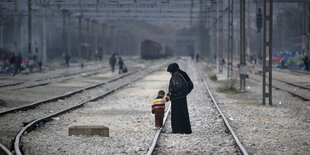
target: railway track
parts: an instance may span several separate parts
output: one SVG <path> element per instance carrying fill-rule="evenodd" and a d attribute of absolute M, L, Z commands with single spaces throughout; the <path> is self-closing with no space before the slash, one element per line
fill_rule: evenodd
<path fill-rule="evenodd" d="M 283 83 L 281 84 L 286 84 L 286 85 L 295 87 L 297 87 L 292 89 L 288 88 L 285 88 L 285 86 L 275 85 L 275 83 L 274 81 L 272 87 L 276 89 L 281 90 L 287 92 L 292 95 L 299 98 L 304 101 L 310 101 L 310 97 L 309 96 L 310 92 L 310 88 L 305 87 L 293 84 L 285 81 L 279 80 L 276 81 Z M 251 79 L 258 82 L 262 82 L 262 80 L 257 78 L 251 77 Z M 299 89 L 296 89 L 297 88 Z"/>
<path fill-rule="evenodd" d="M 7 88 L 1 90 L 1 85 L 0 87 L 0 91 L 3 91 L 14 90 L 12 91 L 24 89 L 37 87 L 44 86 L 48 85 L 55 81 L 68 80 L 78 76 L 85 77 L 87 77 L 99 74 L 103 72 L 111 70 L 109 66 L 104 67 L 100 65 L 100 68 L 84 70 L 79 72 L 60 74 L 48 77 L 46 77 L 30 81 L 24 82 L 18 82 L 16 83 L 3 85 L 4 87 L 15 86 L 17 86 L 9 89 Z M 132 65 L 132 62 L 129 62 L 129 65 Z M 98 65 L 97 63 L 93 65 Z"/>
<path fill-rule="evenodd" d="M 276 89 L 281 90 L 287 92 L 292 95 L 299 98 L 304 101 L 310 101 L 310 87 L 306 86 L 305 86 L 291 82 L 283 80 L 273 77 L 273 83 L 272 87 Z M 256 75 L 262 77 L 261 70 L 257 70 L 251 75 Z M 258 82 L 262 82 L 262 79 L 261 79 L 251 76 L 250 79 L 251 79 Z M 237 71 L 236 67 L 234 67 L 234 70 Z M 227 69 L 227 66 L 224 67 Z"/>
<path fill-rule="evenodd" d="M 287 81 L 277 78 L 273 77 L 273 84 L 272 86 L 276 89 L 277 89 L 290 93 L 290 94 L 303 100 L 304 101 L 310 101 L 310 87 L 305 86 L 301 85 L 291 82 Z M 258 78 L 254 77 L 250 78 L 256 81 L 261 82 L 262 80 Z M 262 76 L 262 75 L 256 72 L 255 71 L 255 75 Z"/>
<path fill-rule="evenodd" d="M 294 73 L 292 74 L 299 75 L 310 75 L 310 71 L 306 71 L 298 69 L 284 69 L 274 68 L 272 69 L 280 72 L 285 72 L 290 74 Z M 262 61 L 258 60 L 257 61 L 257 62 L 256 66 L 260 66 L 258 67 L 262 68 Z M 233 64 L 238 64 L 240 62 L 239 58 L 234 58 L 234 61 L 237 62 Z M 249 61 L 246 62 L 249 64 L 251 64 L 251 62 Z"/>
<path fill-rule="evenodd" d="M 3 111 L 0 112 L 0 116 L 10 113 L 16 112 L 17 111 L 28 110 L 36 107 L 42 104 L 48 103 L 64 99 L 70 97 L 79 93 L 82 93 L 83 91 L 93 89 L 111 82 L 113 82 L 120 79 L 132 74 L 137 73 L 135 72 L 132 72 L 125 74 L 110 80 L 102 82 L 101 83 L 90 86 L 76 90 L 66 94 L 54 97 L 44 100 L 22 106 L 10 109 Z"/>
<path fill-rule="evenodd" d="M 241 154 L 247 155 L 248 154 L 247 151 L 242 144 L 235 133 L 233 129 L 230 125 L 227 119 L 217 104 L 217 103 L 214 98 L 204 77 L 203 74 L 202 74 L 199 66 L 195 66 L 196 69 L 199 73 L 200 79 L 202 79 L 202 80 L 210 98 L 211 98 L 212 102 L 216 108 L 221 117 L 224 122 L 225 125 L 229 131 L 229 132 L 232 136 L 235 142 L 237 147 L 240 151 Z M 162 127 L 161 129 L 157 131 L 155 135 L 152 143 L 147 153 L 147 155 L 149 155 L 153 154 L 159 139 L 160 135 L 162 131 Z M 170 113 L 171 106 L 169 104 L 168 110 L 166 111 L 163 124 L 165 124 L 168 116 Z"/>
<path fill-rule="evenodd" d="M 271 70 L 276 71 L 282 73 L 292 74 L 298 76 L 303 76 L 305 75 L 310 76 L 310 72 L 306 71 L 290 69 L 284 69 L 274 68 Z M 303 89 L 305 89 L 310 90 L 310 87 L 303 86 L 303 85 L 298 84 L 291 82 L 279 79 L 280 78 L 275 78 L 273 75 L 273 80 L 279 81 L 287 84 L 293 86 Z M 260 65 L 256 65 L 256 68 L 260 68 L 258 69 L 253 69 L 255 70 L 255 74 L 258 75 L 263 76 L 261 75 L 262 71 L 262 66 Z M 240 70 L 237 67 L 233 66 L 233 69 L 236 71 Z M 237 60 L 236 58 L 237 62 L 239 62 L 238 58 Z M 225 64 L 225 68 L 227 69 L 227 67 Z M 310 82 L 309 81 L 309 86 L 310 86 Z M 248 63 L 250 63 L 249 61 Z"/>
<path fill-rule="evenodd" d="M 109 70 L 109 68 L 105 67 L 107 68 L 97 69 L 93 71 L 80 72 L 80 73 L 69 74 L 69 75 L 67 74 L 55 77 L 48 78 L 37 80 L 34 81 L 34 82 L 21 87 L 12 89 L 10 90 L 18 90 L 30 88 L 34 88 L 36 87 L 45 86 L 50 84 L 55 81 L 51 81 L 53 80 L 68 80 L 73 78 L 77 76 L 86 77 L 96 75 Z M 49 82 L 44 82 L 47 81 Z"/>
<path fill-rule="evenodd" d="M 276 70 L 281 72 L 286 71 L 288 73 L 293 73 L 297 75 L 309 75 L 310 77 L 310 72 L 308 71 L 299 70 L 289 69 L 285 70 L 277 69 Z"/>
<path fill-rule="evenodd" d="M 100 69 L 95 69 L 85 70 L 78 72 L 66 74 L 67 73 L 63 74 L 60 74 L 52 76 L 42 78 L 31 81 L 28 81 L 31 82 L 37 82 L 49 80 L 62 78 L 67 77 L 69 77 L 79 75 L 84 73 L 84 74 L 86 73 L 97 72 L 99 73 L 102 68 L 98 68 Z M 17 82 L 8 84 L 0 85 L 0 89 L 1 88 L 7 87 L 20 85 L 28 83 L 28 82 Z"/>
<path fill-rule="evenodd" d="M 38 123 L 43 122 L 47 122 L 52 120 L 52 118 L 67 112 L 74 109 L 81 107 L 86 103 L 98 100 L 132 83 L 141 79 L 147 75 L 153 72 L 165 64 L 166 63 L 162 63 L 162 65 L 154 65 L 138 71 L 132 72 L 99 84 L 82 89 L 76 91 L 69 94 L 64 95 L 49 99 L 49 100 L 39 102 L 32 105 L 21 107 L 17 109 L 13 109 L 0 113 L 3 116 L 9 118 L 11 117 L 6 115 L 10 115 L 19 118 L 16 114 L 22 117 L 26 115 L 28 118 L 20 120 L 16 122 L 14 122 L 15 126 L 18 126 L 24 123 L 26 126 L 21 129 L 20 127 L 15 127 L 14 131 L 19 131 L 15 139 L 14 146 L 14 151 L 18 154 L 22 154 L 20 147 L 20 138 L 26 131 L 27 133 L 36 128 Z M 52 106 L 56 109 L 51 109 L 51 107 L 46 107 L 44 106 L 53 104 L 50 102 L 52 102 L 58 105 L 56 106 Z M 64 106 L 56 103 L 60 101 L 63 103 L 70 103 L 70 105 Z M 11 113 L 22 110 L 28 110 L 24 112 Z M 27 116 L 36 112 L 36 116 Z M 118 79 L 125 79 L 121 82 L 115 82 L 120 80 Z M 77 97 L 76 93 L 82 93 Z M 82 100 L 80 96 L 86 96 Z M 51 113 L 47 111 L 56 111 Z M 46 104 L 43 103 L 48 102 L 50 104 Z M 40 106 L 40 104 L 44 104 L 44 105 Z"/>

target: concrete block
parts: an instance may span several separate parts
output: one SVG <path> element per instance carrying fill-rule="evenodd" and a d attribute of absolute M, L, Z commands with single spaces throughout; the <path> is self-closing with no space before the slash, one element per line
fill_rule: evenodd
<path fill-rule="evenodd" d="M 109 128 L 102 125 L 73 125 L 69 127 L 69 133 L 68 131 L 69 136 L 74 135 L 86 135 L 90 136 L 94 135 L 98 135 L 106 137 L 109 137 Z"/>

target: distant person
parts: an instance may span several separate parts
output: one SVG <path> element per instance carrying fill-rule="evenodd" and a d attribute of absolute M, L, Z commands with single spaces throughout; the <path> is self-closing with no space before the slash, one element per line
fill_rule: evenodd
<path fill-rule="evenodd" d="M 192 52 L 190 55 L 193 60 L 194 60 L 194 54 Z"/>
<path fill-rule="evenodd" d="M 0 65 L 1 71 L 0 70 L 1 73 L 5 71 L 5 60 L 3 56 L 1 59 Z"/>
<path fill-rule="evenodd" d="M 99 54 L 98 52 L 99 58 L 100 62 L 101 61 L 103 56 L 103 50 L 100 46 L 99 50 Z"/>
<path fill-rule="evenodd" d="M 80 65 L 81 69 L 85 68 L 84 67 L 84 65 L 83 61 Z"/>
<path fill-rule="evenodd" d="M 254 55 L 254 62 L 255 66 L 257 62 L 257 57 L 255 53 Z"/>
<path fill-rule="evenodd" d="M 307 72 L 309 69 L 309 59 L 305 53 L 303 60 L 304 62 L 304 68 Z"/>
<path fill-rule="evenodd" d="M 21 66 L 22 70 L 23 70 L 27 68 L 27 60 L 24 58 L 23 57 Z"/>
<path fill-rule="evenodd" d="M 118 61 L 119 69 L 119 74 L 122 74 L 123 72 L 124 67 L 124 63 L 121 57 L 120 56 Z"/>
<path fill-rule="evenodd" d="M 66 67 L 67 67 L 71 66 L 69 65 L 70 61 L 70 57 L 69 53 L 66 52 L 65 55 L 64 60 L 65 58 L 65 63 Z"/>
<path fill-rule="evenodd" d="M 244 65 L 242 62 L 240 68 L 240 73 L 242 77 L 247 78 L 249 78 L 248 70 L 249 70 L 248 66 L 245 62 Z"/>
<path fill-rule="evenodd" d="M 38 64 L 38 60 L 39 54 L 38 48 L 35 49 L 34 60 L 34 65 L 37 65 Z"/>
<path fill-rule="evenodd" d="M 223 57 L 221 60 L 222 65 L 225 65 L 225 59 Z"/>
<path fill-rule="evenodd" d="M 158 131 L 163 125 L 163 121 L 165 109 L 165 103 L 169 101 L 170 99 L 170 98 L 167 94 L 167 97 L 165 97 L 165 91 L 161 90 L 159 91 L 157 96 L 153 102 L 152 107 L 152 111 L 153 115 L 155 112 L 155 126 L 157 129 Z"/>
<path fill-rule="evenodd" d="M 168 95 L 170 96 L 171 102 L 171 119 L 172 133 L 191 134 L 192 132 L 190 122 L 187 105 L 187 100 L 186 98 L 193 88 L 193 84 L 191 80 L 187 74 L 178 67 L 180 66 L 176 63 L 173 63 L 168 66 L 167 70 L 171 75 L 171 77 L 169 85 L 169 91 Z"/>
<path fill-rule="evenodd" d="M 220 59 L 219 60 L 219 72 L 222 73 L 223 71 L 223 69 L 225 64 L 225 60 L 226 59 L 222 58 Z"/>
<path fill-rule="evenodd" d="M 254 54 L 251 54 L 250 57 L 250 61 L 253 65 L 254 63 Z"/>
<path fill-rule="evenodd" d="M 29 72 L 32 73 L 33 72 L 34 62 L 34 56 L 30 55 L 29 58 Z"/>
<path fill-rule="evenodd" d="M 13 73 L 14 76 L 14 72 L 16 67 L 16 58 L 15 53 L 12 53 L 10 59 L 10 70 L 9 68 L 10 71 L 8 72 Z"/>
<path fill-rule="evenodd" d="M 216 52 L 213 56 L 213 62 L 215 63 L 213 63 L 216 67 L 217 63 L 217 57 Z"/>
<path fill-rule="evenodd" d="M 6 58 L 5 61 L 5 68 L 7 69 L 5 69 L 8 74 L 10 71 L 10 63 L 9 58 Z"/>
<path fill-rule="evenodd" d="M 16 66 L 14 74 L 15 76 L 17 73 L 21 73 L 22 69 L 21 65 L 22 63 L 22 57 L 20 52 L 16 58 Z"/>
<path fill-rule="evenodd" d="M 199 54 L 196 54 L 196 61 L 198 64 L 199 60 Z"/>
<path fill-rule="evenodd" d="M 109 65 L 110 63 L 112 73 L 114 73 L 115 66 L 116 62 L 115 54 L 113 53 L 109 61 Z"/>
<path fill-rule="evenodd" d="M 96 48 L 95 53 L 95 60 L 97 61 L 99 58 L 98 48 L 97 50 Z"/>
<path fill-rule="evenodd" d="M 41 72 L 42 71 L 42 67 L 43 63 L 41 59 L 40 59 L 38 63 L 39 67 L 39 71 Z"/>

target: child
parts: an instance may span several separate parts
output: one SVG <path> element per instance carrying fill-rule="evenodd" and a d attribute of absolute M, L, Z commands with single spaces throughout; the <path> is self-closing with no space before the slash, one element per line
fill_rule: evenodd
<path fill-rule="evenodd" d="M 153 102 L 152 109 L 152 113 L 155 113 L 155 125 L 158 130 L 163 126 L 163 121 L 165 109 L 165 102 L 168 102 L 170 98 L 167 94 L 167 96 L 165 99 L 165 92 L 162 90 L 161 89 L 158 93 L 158 95 L 154 101 Z"/>

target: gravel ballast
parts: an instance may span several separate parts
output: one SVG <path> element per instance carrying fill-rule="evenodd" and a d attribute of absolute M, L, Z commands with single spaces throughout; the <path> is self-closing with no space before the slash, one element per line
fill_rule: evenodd
<path fill-rule="evenodd" d="M 53 121 L 46 123 L 44 128 L 39 128 L 22 136 L 22 149 L 25 154 L 146 154 L 155 134 L 154 117 L 151 113 L 151 104 L 160 89 L 167 91 L 170 75 L 164 68 L 159 70 L 117 92 L 95 102 L 87 103 L 84 107 L 59 116 Z M 224 87 L 226 76 L 225 71 L 216 82 L 207 79 L 210 88 L 219 106 L 249 154 L 310 154 L 310 122 L 310 102 L 303 101 L 281 90 L 273 89 L 273 106 L 262 105 L 262 83 L 247 78 L 247 92 L 234 94 L 230 93 L 221 93 L 217 90 Z M 187 99 L 191 124 L 193 133 L 188 135 L 184 134 L 171 134 L 170 117 L 169 117 L 154 154 L 240 154 L 231 135 L 225 132 L 226 128 L 222 120 L 217 117 L 217 111 L 210 100 L 199 76 L 192 63 L 189 59 L 183 59 L 178 61 L 182 69 L 186 71 L 192 79 L 195 87 Z M 68 128 L 72 125 L 103 125 L 109 128 L 111 137 L 91 136 L 68 136 Z M 33 113 L 49 112 L 52 105 L 32 110 Z M 23 118 L 17 118 L 9 114 L 9 120 L 23 119 L 27 120 L 34 117 L 29 117 L 23 112 L 19 112 Z M 8 124 L 6 129 L 0 134 L 15 135 L 8 129 L 15 129 L 14 124 Z M 92 92 L 84 92 L 83 97 L 91 97 L 97 93 L 101 93 L 100 88 Z M 113 87 L 104 87 L 102 91 Z M 73 101 L 80 101 L 77 96 Z M 235 85 L 239 85 L 238 79 Z M 52 107 L 57 109 L 62 107 Z M 0 120 L 2 122 L 8 120 Z"/>
<path fill-rule="evenodd" d="M 0 117 L 0 132 L 0 143 L 4 145 L 9 148 L 11 148 L 11 141 L 22 127 L 24 122 L 29 122 L 60 111 L 67 108 L 77 105 L 83 102 L 95 97 L 100 96 L 109 90 L 114 90 L 114 89 L 127 83 L 148 73 L 150 71 L 144 71 L 142 70 L 137 73 L 129 75 L 130 76 L 125 77 L 113 82 L 110 82 L 102 86 L 92 89 L 83 91 L 79 94 L 74 95 L 65 99 L 52 102 L 45 104 L 39 106 L 34 109 L 32 109 L 25 111 L 19 111 L 15 113 L 11 113 L 4 115 Z M 77 85 L 80 81 L 72 81 L 72 83 L 76 82 Z M 106 80 L 101 80 L 102 83 Z M 151 65 L 155 67 L 157 66 Z M 88 77 L 91 78 L 93 77 Z"/>
<path fill-rule="evenodd" d="M 234 130 L 245 147 L 250 154 L 310 154 L 310 123 L 306 121 L 310 119 L 310 109 L 309 102 L 302 101 L 301 99 L 295 97 L 284 91 L 273 89 L 273 106 L 266 105 L 262 105 L 262 83 L 250 79 L 253 77 L 262 79 L 261 77 L 251 74 L 249 79 L 247 79 L 247 93 L 239 94 L 226 93 L 228 94 L 219 93 L 217 90 L 224 87 L 225 80 L 221 80 L 217 82 L 209 81 L 210 88 L 219 104 L 220 107 L 227 118 L 231 118 L 229 121 Z M 220 79 L 226 79 L 226 73 L 219 75 Z M 240 82 L 237 79 L 236 86 L 237 88 Z M 299 77 L 296 77 L 295 82 L 299 81 Z M 274 83 L 279 85 L 282 83 Z"/>
<path fill-rule="evenodd" d="M 6 103 L 6 106 L 0 106 L 0 111 L 23 105 L 60 95 L 62 95 L 75 90 L 107 80 L 118 75 L 118 69 L 112 74 L 110 67 L 107 62 L 105 63 L 98 63 L 95 65 L 90 65 L 82 70 L 79 68 L 68 68 L 68 72 L 66 74 L 62 69 L 46 72 L 40 74 L 36 73 L 34 74 L 39 74 L 38 76 L 30 74 L 31 75 L 19 75 L 13 78 L 18 78 L 23 80 L 24 84 L 19 85 L 0 88 L 0 99 Z M 128 65 L 128 70 L 131 71 L 138 69 L 141 65 L 141 60 L 133 59 L 126 59 L 126 65 Z M 61 75 L 65 75 L 73 73 L 77 73 L 76 72 L 80 74 L 73 75 L 68 77 L 64 77 L 53 79 L 49 79 L 41 81 L 34 81 L 37 79 L 44 79 Z M 47 85 L 29 88 L 24 88 L 27 86 L 36 85 L 42 83 L 48 83 Z M 98 74 L 90 74 L 94 72 L 87 72 L 90 70 L 98 70 L 94 73 Z M 91 76 L 85 76 L 89 74 Z"/>
<path fill-rule="evenodd" d="M 164 68 L 159 71 L 154 73 L 122 90 L 109 96 L 102 100 L 96 102 L 88 103 L 85 107 L 60 116 L 58 120 L 47 123 L 45 128 L 35 130 L 22 138 L 22 143 L 25 154 L 36 154 L 40 152 L 44 154 L 145 154 L 150 146 L 156 131 L 154 124 L 154 115 L 151 114 L 151 104 L 160 89 L 167 91 L 170 75 Z M 190 75 L 195 84 L 194 92 L 189 97 L 190 102 L 189 107 L 190 118 L 192 123 L 193 134 L 188 135 L 178 134 L 171 134 L 170 121 L 167 122 L 167 127 L 164 134 L 161 135 L 159 146 L 158 154 L 174 154 L 178 153 L 189 154 L 194 153 L 199 154 L 208 153 L 223 153 L 227 154 L 237 152 L 232 136 L 224 131 L 226 128 L 221 120 L 216 117 L 217 112 L 212 105 L 200 80 L 191 63 L 185 70 L 189 70 Z M 110 129 L 110 137 L 90 136 L 68 136 L 68 126 L 75 125 L 104 125 Z M 163 147 L 167 152 L 160 152 Z M 187 64 L 184 60 L 181 64 Z"/>
<path fill-rule="evenodd" d="M 22 142 L 25 154 L 37 154 L 37 152 L 44 152 L 44 154 L 144 154 L 147 150 L 152 141 L 153 135 L 155 134 L 154 117 L 151 113 L 151 107 L 152 101 L 156 96 L 158 90 L 167 88 L 169 79 L 169 75 L 166 71 L 163 75 L 162 71 L 160 72 L 156 72 L 140 81 L 107 97 L 104 99 L 97 102 L 88 103 L 84 108 L 76 110 L 70 113 L 60 116 L 58 121 L 54 121 L 47 123 L 45 128 L 36 130 L 23 137 Z M 68 136 L 68 127 L 75 124 L 89 124 L 87 125 L 98 124 L 103 125 L 109 128 L 110 132 L 110 137 L 91 136 L 92 137 L 82 136 Z"/>
<path fill-rule="evenodd" d="M 158 146 L 156 150 L 156 154 L 223 154 L 236 154 L 238 150 L 235 145 L 232 135 L 225 132 L 226 128 L 222 119 L 217 117 L 217 111 L 213 104 L 208 96 L 208 94 L 204 85 L 200 78 L 199 74 L 195 68 L 193 63 L 188 61 L 186 64 L 184 63 L 181 64 L 181 69 L 184 69 L 188 74 L 194 83 L 194 88 L 191 93 L 187 97 L 188 107 L 190 119 L 192 130 L 192 134 L 171 134 L 171 124 L 170 117 L 168 118 L 165 129 L 165 133 L 161 134 Z"/>

